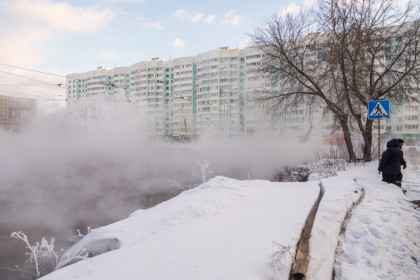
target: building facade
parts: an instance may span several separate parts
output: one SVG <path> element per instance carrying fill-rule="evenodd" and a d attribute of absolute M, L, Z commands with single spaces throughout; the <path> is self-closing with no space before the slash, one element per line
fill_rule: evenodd
<path fill-rule="evenodd" d="M 210 131 L 229 137 L 252 135 L 261 131 L 292 135 L 304 138 L 310 130 L 311 122 L 304 103 L 290 108 L 272 117 L 262 108 L 262 104 L 254 101 L 256 96 L 265 90 L 282 91 L 284 84 L 280 81 L 275 81 L 261 72 L 260 67 L 265 55 L 257 48 L 235 49 L 221 46 L 221 48 L 194 56 L 174 59 L 167 61 L 160 58 L 140 62 L 130 66 L 111 69 L 100 67 L 96 70 L 84 73 L 71 74 L 67 76 L 66 92 L 68 104 L 74 104 L 81 100 L 89 98 L 111 98 L 139 103 L 147 112 L 149 134 L 154 137 L 181 139 L 195 138 Z M 415 140 L 420 140 L 420 104 L 415 103 L 393 105 L 390 119 L 381 122 L 382 132 L 399 137 L 408 137 Z M 311 65 L 316 64 L 316 51 L 306 61 Z"/>
<path fill-rule="evenodd" d="M 165 137 L 179 139 L 188 139 L 197 137 L 209 131 L 224 135 L 228 137 L 251 135 L 261 130 L 272 130 L 276 132 L 282 131 L 281 126 L 285 122 L 275 121 L 265 114 L 261 105 L 254 102 L 252 98 L 262 87 L 270 85 L 270 79 L 264 78 L 258 69 L 262 55 L 260 51 L 254 48 L 242 49 L 232 49 L 228 47 L 224 47 L 191 57 L 187 57 L 166 61 L 159 58 L 154 58 L 150 61 L 142 61 L 131 66 L 111 69 L 100 67 L 96 70 L 84 73 L 71 74 L 67 76 L 66 93 L 68 104 L 74 104 L 82 100 L 90 98 L 114 98 L 131 102 L 138 102 L 147 112 L 150 136 Z"/>
<path fill-rule="evenodd" d="M 37 103 L 36 100 L 27 98 L 19 98 L 7 96 L 0 96 L 0 128 L 5 129 L 3 130 L 14 132 L 19 130 L 26 120 L 35 116 L 36 114 Z"/>

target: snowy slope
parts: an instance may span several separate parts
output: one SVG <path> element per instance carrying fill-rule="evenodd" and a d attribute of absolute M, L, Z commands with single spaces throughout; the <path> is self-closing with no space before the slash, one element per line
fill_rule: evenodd
<path fill-rule="evenodd" d="M 68 252 L 73 253 L 95 241 L 116 238 L 122 243 L 119 249 L 77 263 L 63 268 L 42 278 L 43 280 L 60 279 L 99 279 L 103 280 L 126 279 L 287 279 L 296 245 L 307 215 L 319 192 L 319 181 L 300 183 L 276 183 L 265 181 L 240 181 L 223 177 L 216 177 L 205 183 L 149 210 L 138 210 L 125 220 L 94 230 Z M 420 240 L 419 213 L 397 187 L 380 182 L 380 177 L 375 170 L 377 166 L 373 163 L 343 172 L 339 176 L 322 180 L 325 191 L 315 222 L 310 245 L 311 253 L 307 279 L 330 280 L 336 260 L 338 265 L 335 271 L 337 279 L 416 279 L 420 273 L 418 262 L 420 252 L 417 245 Z M 404 175 L 417 174 L 418 170 L 410 169 Z M 345 219 L 350 209 L 353 209 L 346 224 Z M 343 224 L 347 225 L 346 231 L 340 235 Z"/>

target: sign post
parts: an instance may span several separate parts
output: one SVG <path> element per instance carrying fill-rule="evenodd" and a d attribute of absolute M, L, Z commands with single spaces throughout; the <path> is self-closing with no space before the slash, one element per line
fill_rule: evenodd
<path fill-rule="evenodd" d="M 380 119 L 385 118 L 389 118 L 390 116 L 390 107 L 389 100 L 378 100 L 376 101 L 368 101 L 368 118 L 371 119 L 378 119 L 378 164 L 380 161 L 381 152 L 380 135 Z"/>
<path fill-rule="evenodd" d="M 381 150 L 380 135 L 380 119 L 378 119 L 378 164 L 379 166 L 381 155 Z"/>

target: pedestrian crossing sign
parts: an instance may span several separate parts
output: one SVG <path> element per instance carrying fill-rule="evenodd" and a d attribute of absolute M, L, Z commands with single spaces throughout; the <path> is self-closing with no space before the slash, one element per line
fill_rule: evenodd
<path fill-rule="evenodd" d="M 368 118 L 370 119 L 374 119 L 389 118 L 390 116 L 390 105 L 389 100 L 382 100 L 380 101 L 368 101 Z"/>

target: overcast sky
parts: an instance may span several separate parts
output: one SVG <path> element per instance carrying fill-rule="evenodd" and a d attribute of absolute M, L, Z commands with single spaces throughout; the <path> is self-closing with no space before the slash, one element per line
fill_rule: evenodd
<path fill-rule="evenodd" d="M 6 72 L 55 84 L 65 82 L 65 78 L 52 76 L 11 67 L 6 65 L 21 67 L 62 75 L 93 70 L 98 66 L 104 66 L 108 68 L 131 65 L 140 61 L 149 60 L 153 57 L 160 57 L 166 60 L 195 55 L 224 46 L 243 48 L 249 44 L 249 33 L 253 32 L 254 28 L 263 24 L 265 18 L 284 10 L 295 11 L 302 5 L 308 6 L 313 0 L 302 0 L 293 2 L 289 0 L 270 0 L 258 1 L 230 0 L 197 1 L 185 0 L 178 1 L 158 0 L 106 0 L 102 1 L 86 0 L 61 1 L 57 0 L 0 0 L 0 87 L 1 95 L 13 95 L 17 90 L 27 97 L 34 96 L 49 96 L 46 92 L 65 95 L 64 89 L 43 84 L 41 89 L 38 82 L 10 75 Z M 16 84 L 20 85 L 12 88 Z"/>

